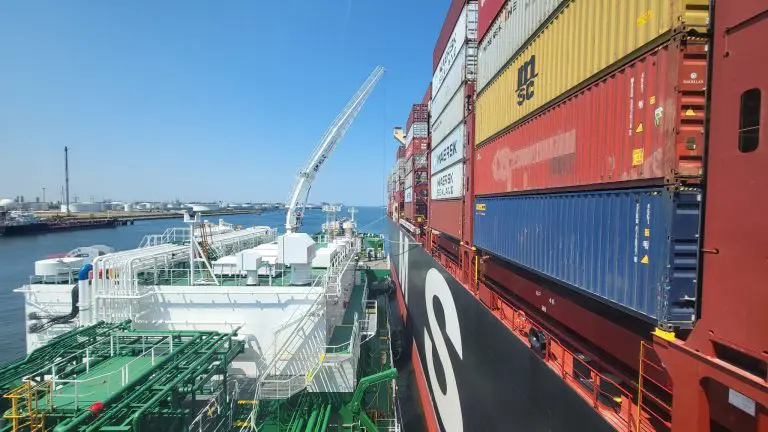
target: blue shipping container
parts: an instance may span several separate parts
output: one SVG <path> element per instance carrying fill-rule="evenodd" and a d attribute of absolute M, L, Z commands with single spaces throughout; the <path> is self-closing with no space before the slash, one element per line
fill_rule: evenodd
<path fill-rule="evenodd" d="M 497 197 L 475 197 L 474 242 L 477 247 L 512 263 L 526 268 L 570 287 L 590 294 L 594 297 L 639 315 L 655 323 L 689 327 L 695 316 L 695 300 L 697 291 L 698 239 L 701 194 L 699 190 L 676 190 L 663 188 L 655 188 Z"/>

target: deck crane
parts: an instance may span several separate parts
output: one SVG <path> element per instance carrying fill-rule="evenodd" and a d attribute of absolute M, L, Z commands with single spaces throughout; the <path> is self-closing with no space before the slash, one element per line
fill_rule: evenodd
<path fill-rule="evenodd" d="M 378 65 L 337 117 L 325 133 L 306 164 L 299 173 L 293 188 L 287 205 L 286 226 L 286 232 L 295 233 L 301 224 L 301 220 L 312 183 L 322 166 L 331 154 L 350 126 L 384 72 L 384 68 Z"/>

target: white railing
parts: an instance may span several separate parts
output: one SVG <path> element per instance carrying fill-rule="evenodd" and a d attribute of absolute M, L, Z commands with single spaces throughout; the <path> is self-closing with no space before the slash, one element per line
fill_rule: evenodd
<path fill-rule="evenodd" d="M 325 317 L 325 297 L 319 293 L 315 301 L 295 325 L 294 330 L 276 353 L 265 369 L 257 384 L 255 399 L 271 399 L 288 397 L 307 387 L 306 373 L 311 369 L 311 357 L 318 358 L 321 354 L 320 349 L 316 349 L 317 352 L 309 352 L 301 353 L 303 358 L 298 358 L 299 350 L 317 323 Z M 295 371 L 289 374 L 283 374 L 285 368 L 290 362 L 299 363 L 294 365 Z M 303 368 L 301 363 L 307 363 Z M 289 318 L 289 322 L 293 320 Z"/>
<path fill-rule="evenodd" d="M 364 319 L 360 320 L 361 327 L 360 334 L 366 338 L 360 342 L 363 343 L 372 338 L 376 333 L 378 325 L 378 304 L 377 300 L 368 300 L 364 302 Z"/>
<path fill-rule="evenodd" d="M 145 235 L 140 244 L 139 248 L 154 246 L 171 243 L 177 244 L 190 242 L 190 233 L 189 228 L 183 227 L 168 228 L 163 234 Z"/>

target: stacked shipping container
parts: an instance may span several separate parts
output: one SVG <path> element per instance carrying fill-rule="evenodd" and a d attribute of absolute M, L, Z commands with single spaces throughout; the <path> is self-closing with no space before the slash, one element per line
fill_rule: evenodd
<path fill-rule="evenodd" d="M 695 311 L 700 190 L 696 187 L 702 175 L 703 140 L 706 68 L 705 42 L 690 35 L 707 27 L 707 0 L 602 2 L 597 0 L 547 0 L 524 5 L 512 0 L 502 4 L 489 1 L 480 9 L 480 40 L 473 185 L 475 192 L 474 244 L 485 253 L 536 273 L 658 325 L 690 326 Z"/>
<path fill-rule="evenodd" d="M 436 65 L 432 81 L 432 98 L 430 106 L 432 149 L 430 155 L 430 191 L 429 218 L 431 227 L 443 234 L 447 234 L 457 241 L 468 240 L 471 230 L 464 228 L 465 203 L 464 198 L 470 182 L 465 178 L 471 174 L 464 161 L 471 156 L 472 141 L 470 142 L 473 110 L 472 105 L 477 63 L 477 15 L 478 5 L 475 1 L 464 4 Z"/>
<path fill-rule="evenodd" d="M 405 217 L 413 222 L 422 222 L 427 215 L 428 177 L 427 154 L 429 143 L 429 113 L 427 104 L 414 104 L 408 118 L 405 140 L 406 147 L 405 154 L 405 179 L 404 183 L 405 199 Z"/>

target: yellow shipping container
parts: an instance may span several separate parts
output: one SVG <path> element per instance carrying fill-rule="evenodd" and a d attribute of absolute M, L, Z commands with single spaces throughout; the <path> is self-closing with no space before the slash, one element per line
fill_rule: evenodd
<path fill-rule="evenodd" d="M 681 31 L 693 29 L 705 32 L 708 24 L 708 0 L 571 0 L 499 74 L 478 96 L 476 103 L 476 143 L 480 144 L 527 115 L 538 109 L 652 42 L 661 43 Z"/>

